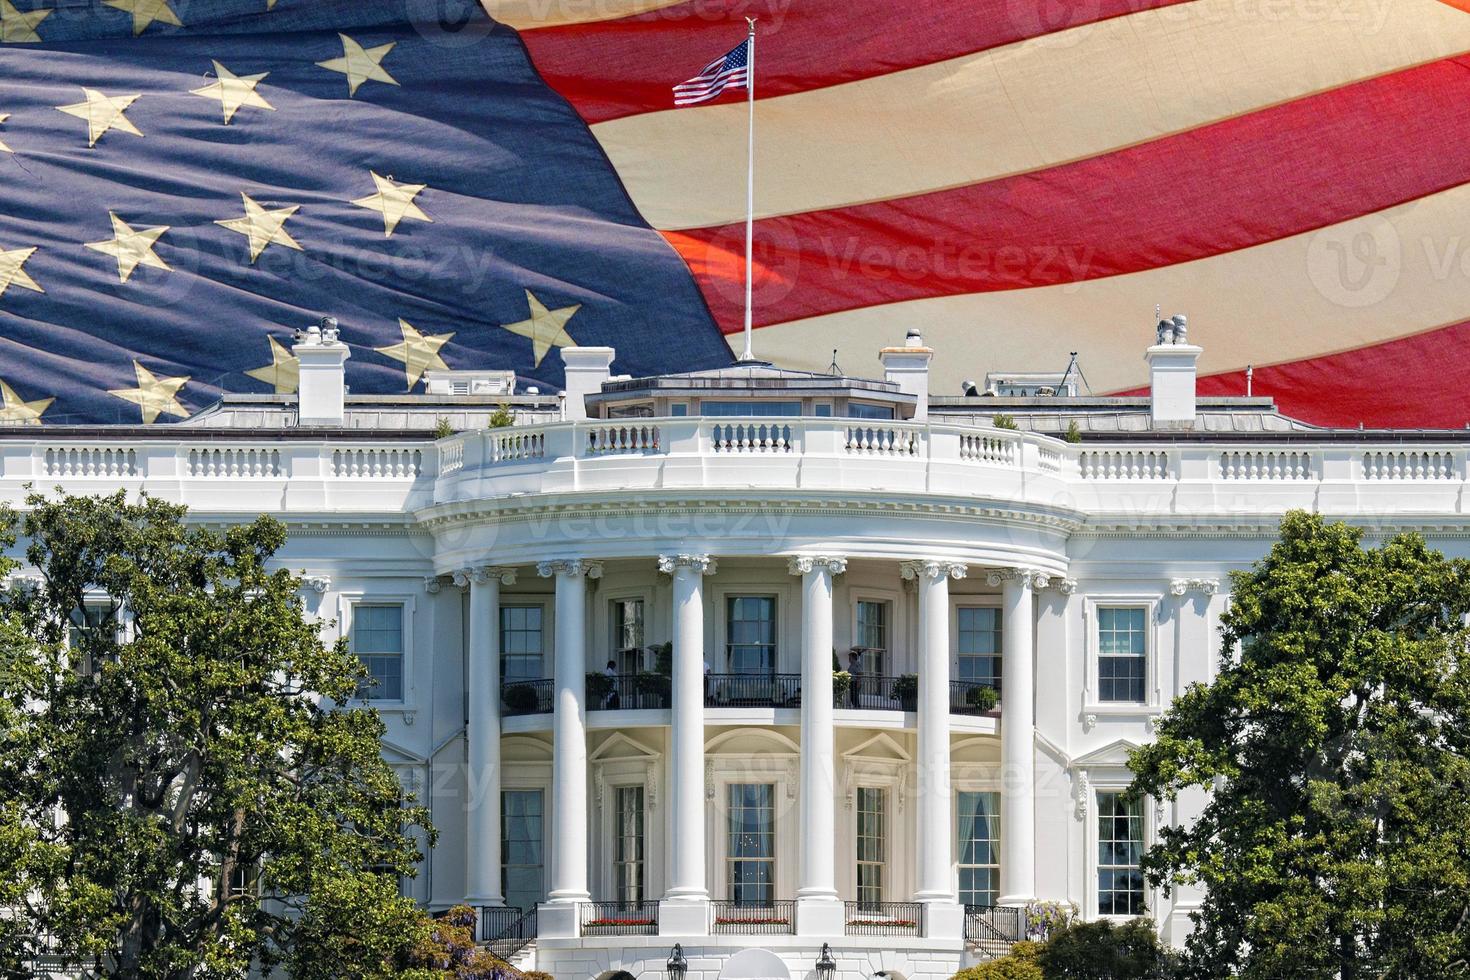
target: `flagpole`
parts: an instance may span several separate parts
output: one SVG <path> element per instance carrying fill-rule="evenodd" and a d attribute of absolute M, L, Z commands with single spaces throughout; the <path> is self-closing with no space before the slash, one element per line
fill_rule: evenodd
<path fill-rule="evenodd" d="M 747 78 L 748 104 L 748 168 L 745 273 L 744 352 L 739 360 L 746 362 L 755 360 L 752 345 L 753 321 L 753 242 L 755 199 L 755 52 L 756 18 L 747 18 L 749 28 Z"/>

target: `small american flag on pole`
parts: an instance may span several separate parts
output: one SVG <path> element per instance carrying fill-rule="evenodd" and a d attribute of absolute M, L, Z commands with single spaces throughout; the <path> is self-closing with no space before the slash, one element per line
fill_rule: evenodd
<path fill-rule="evenodd" d="M 715 99 L 727 90 L 747 88 L 751 41 L 748 37 L 744 42 L 728 53 L 712 62 L 698 75 L 674 87 L 675 106 L 682 106 L 698 104 Z"/>

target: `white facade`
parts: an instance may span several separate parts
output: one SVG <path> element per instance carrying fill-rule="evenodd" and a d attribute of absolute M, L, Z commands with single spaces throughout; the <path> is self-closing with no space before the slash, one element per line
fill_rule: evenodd
<path fill-rule="evenodd" d="M 441 839 L 407 889 L 430 908 L 540 904 L 537 942 L 520 955 L 562 980 L 659 973 L 677 941 L 696 980 L 741 975 L 740 950 L 769 949 L 802 979 L 829 943 L 841 976 L 944 977 L 985 953 L 979 940 L 1010 920 L 964 907 L 1071 901 L 1089 916 L 1147 908 L 1167 939 L 1181 940 L 1194 896 L 1135 892 L 1129 856 L 1164 824 L 1187 820 L 1200 803 L 1125 805 L 1126 758 L 1176 694 L 1212 676 L 1232 572 L 1264 554 L 1286 509 L 1312 508 L 1383 532 L 1418 529 L 1443 551 L 1464 556 L 1469 455 L 1464 433 L 1325 432 L 1282 421 L 1258 400 L 1201 400 L 1193 424 L 1176 409 L 1194 396 L 1171 373 L 1166 424 L 1153 424 L 1148 399 L 953 399 L 927 395 L 927 352 L 916 340 L 884 352 L 892 381 L 860 382 L 746 367 L 679 378 L 603 381 L 611 352 L 580 357 L 575 407 L 551 397 L 518 401 L 522 425 L 483 429 L 494 400 L 447 396 L 348 401 L 302 428 L 289 401 L 235 399 L 186 425 L 163 428 L 0 428 L 0 501 L 21 505 L 28 484 L 80 494 L 132 489 L 188 504 L 197 520 L 230 521 L 271 512 L 292 530 L 282 562 L 306 574 L 308 609 L 370 662 L 395 767 L 430 808 Z M 834 691 L 833 656 L 846 669 L 857 646 L 855 688 Z M 973 705 L 971 691 L 1000 678 L 998 708 Z M 439 416 L 472 429 L 437 441 L 428 430 Z M 1082 421 L 1077 445 L 1025 428 L 1061 429 Z M 1022 430 L 994 429 L 991 415 L 1014 412 Z M 669 676 L 659 674 L 657 645 L 672 643 Z M 492 911 L 493 933 L 516 916 Z"/>

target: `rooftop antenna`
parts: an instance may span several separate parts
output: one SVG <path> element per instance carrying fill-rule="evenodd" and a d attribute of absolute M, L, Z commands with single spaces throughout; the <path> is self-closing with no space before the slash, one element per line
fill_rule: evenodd
<path fill-rule="evenodd" d="M 1078 352 L 1074 351 L 1070 353 L 1070 362 L 1055 390 L 1056 395 L 1060 396 L 1065 389 L 1069 377 L 1073 369 L 1077 367 Z"/>
<path fill-rule="evenodd" d="M 829 375 L 836 377 L 842 377 L 842 371 L 838 363 L 837 358 L 838 349 L 833 348 L 831 364 L 829 366 Z"/>

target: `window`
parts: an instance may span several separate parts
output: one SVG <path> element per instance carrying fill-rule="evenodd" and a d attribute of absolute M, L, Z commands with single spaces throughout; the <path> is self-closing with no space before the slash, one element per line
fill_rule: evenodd
<path fill-rule="evenodd" d="M 999 893 L 1000 816 L 1000 796 L 999 792 L 980 792 L 960 791 L 958 797 L 959 900 L 965 906 L 995 906 Z"/>
<path fill-rule="evenodd" d="M 857 791 L 857 897 L 859 902 L 869 906 L 883 902 L 883 873 L 886 856 L 886 793 L 882 788 L 859 787 Z"/>
<path fill-rule="evenodd" d="M 687 403 L 678 402 L 670 404 L 670 417 L 679 418 L 688 417 L 689 407 Z"/>
<path fill-rule="evenodd" d="M 509 790 L 501 792 L 502 820 L 502 891 L 507 906 L 528 910 L 544 899 L 543 837 L 544 825 L 544 807 L 543 790 Z"/>
<path fill-rule="evenodd" d="M 892 420 L 894 416 L 894 410 L 892 406 L 882 406 L 855 402 L 848 404 L 847 416 L 854 419 L 869 420 Z"/>
<path fill-rule="evenodd" d="M 500 630 L 502 679 L 503 683 L 541 679 L 543 674 L 544 609 L 538 605 L 523 606 L 502 605 L 500 612 Z"/>
<path fill-rule="evenodd" d="M 991 607 L 961 607 L 957 609 L 958 631 L 958 661 L 957 680 L 1000 689 L 1002 672 L 1001 610 Z"/>
<path fill-rule="evenodd" d="M 727 856 L 728 894 L 731 901 L 743 905 L 769 906 L 774 899 L 775 846 L 774 815 L 775 784 L 733 784 L 728 787 L 729 799 L 729 822 Z"/>
<path fill-rule="evenodd" d="M 1097 864 L 1098 915 L 1138 916 L 1145 912 L 1143 876 L 1140 867 L 1143 844 L 1142 801 L 1119 792 L 1099 792 L 1097 796 L 1098 806 L 1098 855 Z"/>
<path fill-rule="evenodd" d="M 833 406 L 829 403 L 817 403 L 813 405 L 813 417 L 828 418 L 833 417 Z"/>
<path fill-rule="evenodd" d="M 727 655 L 729 672 L 739 674 L 773 674 L 775 669 L 776 599 L 769 596 L 740 596 L 727 599 Z"/>
<path fill-rule="evenodd" d="M 644 787 L 619 787 L 616 792 L 614 856 L 614 870 L 616 898 L 620 903 L 634 904 L 642 902 L 644 897 Z"/>
<path fill-rule="evenodd" d="M 772 417 L 801 416 L 801 402 L 769 401 L 710 401 L 706 400 L 701 402 L 700 409 L 702 415 L 718 417 Z"/>
<path fill-rule="evenodd" d="M 859 666 L 862 674 L 877 677 L 885 675 L 886 657 L 889 645 L 889 602 L 864 600 L 857 603 L 856 614 L 856 646 L 860 648 Z"/>
<path fill-rule="evenodd" d="M 375 605 L 362 604 L 354 606 L 352 621 L 352 647 L 369 675 L 359 690 L 359 697 L 368 700 L 401 701 L 403 697 L 403 607 L 399 605 Z"/>
<path fill-rule="evenodd" d="M 1147 649 L 1145 626 L 1147 609 L 1140 607 L 1114 608 L 1098 608 L 1098 667 L 1099 697 L 1102 702 L 1144 702 Z"/>
<path fill-rule="evenodd" d="M 631 405 L 618 405 L 610 406 L 607 413 L 609 419 L 651 418 L 654 414 L 653 405 L 646 403 L 639 403 Z"/>
<path fill-rule="evenodd" d="M 616 600 L 612 602 L 613 652 L 619 674 L 633 674 L 638 672 L 645 639 L 644 624 L 644 602 L 642 598 Z"/>
<path fill-rule="evenodd" d="M 113 615 L 111 607 L 107 605 L 89 603 L 71 612 L 68 633 L 68 648 L 82 657 L 78 669 L 83 676 L 93 674 L 98 665 L 93 662 L 93 651 L 88 648 L 90 639 L 101 630 Z M 104 654 L 105 658 L 112 659 L 112 654 Z"/>

